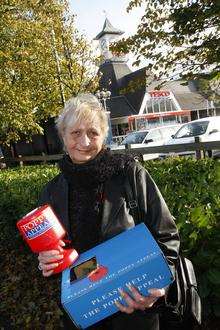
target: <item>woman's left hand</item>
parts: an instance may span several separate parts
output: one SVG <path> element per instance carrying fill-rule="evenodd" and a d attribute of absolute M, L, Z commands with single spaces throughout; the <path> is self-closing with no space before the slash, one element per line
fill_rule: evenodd
<path fill-rule="evenodd" d="M 126 302 L 127 306 L 122 305 L 120 302 L 116 301 L 115 303 L 117 307 L 118 307 L 120 311 L 129 314 L 133 313 L 136 310 L 140 310 L 144 311 L 147 307 L 148 308 L 152 307 L 155 302 L 156 302 L 158 298 L 163 297 L 165 294 L 165 289 L 150 289 L 148 290 L 149 294 L 147 297 L 141 295 L 136 288 L 132 286 L 128 286 L 129 290 L 130 290 L 131 294 L 128 294 L 126 291 L 122 290 L 119 291 L 121 295 L 125 302 Z"/>

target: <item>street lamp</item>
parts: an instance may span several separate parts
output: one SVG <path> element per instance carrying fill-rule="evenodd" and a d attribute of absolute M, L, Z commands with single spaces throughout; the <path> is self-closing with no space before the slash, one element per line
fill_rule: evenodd
<path fill-rule="evenodd" d="M 112 92 L 108 91 L 102 90 L 104 91 L 97 91 L 96 95 L 100 101 L 102 101 L 103 102 L 104 110 L 107 111 L 106 100 L 109 99 L 110 99 L 111 93 Z"/>
<path fill-rule="evenodd" d="M 104 110 L 106 111 L 108 117 L 108 121 L 109 129 L 108 135 L 106 139 L 106 144 L 110 146 L 111 145 L 113 141 L 112 136 L 112 130 L 110 116 L 110 111 L 107 110 L 106 100 L 111 98 L 111 92 L 107 90 L 108 91 L 102 90 L 104 91 L 97 91 L 95 95 L 96 95 L 99 100 L 103 103 Z"/>

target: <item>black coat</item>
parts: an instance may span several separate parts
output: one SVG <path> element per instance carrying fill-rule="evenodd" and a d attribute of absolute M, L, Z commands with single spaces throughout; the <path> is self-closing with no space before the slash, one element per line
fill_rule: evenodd
<path fill-rule="evenodd" d="M 140 164 L 135 162 L 129 169 L 130 172 L 114 175 L 105 184 L 104 202 L 103 209 L 100 241 L 103 241 L 118 234 L 128 228 L 135 226 L 135 221 L 131 215 L 126 200 L 125 186 L 126 174 L 129 175 L 129 181 L 136 190 L 138 198 L 138 204 L 142 220 L 147 226 L 160 246 L 170 265 L 173 272 L 179 249 L 179 235 L 174 221 L 163 198 L 156 185 L 146 170 Z M 62 173 L 47 184 L 41 195 L 39 204 L 42 205 L 47 203 L 51 205 L 65 228 L 71 239 L 70 227 L 68 215 L 68 184 Z M 128 329 L 128 323 L 131 329 L 135 328 L 139 329 L 156 330 L 156 326 L 152 327 L 146 323 L 153 321 L 149 319 L 149 314 L 146 315 L 142 312 L 129 315 L 119 315 L 114 327 L 112 324 L 109 329 L 113 330 L 118 329 Z M 141 320 L 137 321 L 140 315 Z M 139 326 L 136 323 L 141 322 Z"/>

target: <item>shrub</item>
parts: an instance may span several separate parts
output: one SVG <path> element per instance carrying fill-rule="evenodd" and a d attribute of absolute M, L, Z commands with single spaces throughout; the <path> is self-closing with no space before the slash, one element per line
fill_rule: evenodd
<path fill-rule="evenodd" d="M 22 241 L 15 226 L 16 221 L 35 207 L 38 199 L 39 193 L 43 186 L 48 180 L 56 175 L 59 172 L 55 166 L 29 166 L 31 167 L 17 168 L 0 171 L 0 192 L 1 196 L 0 207 L 0 236 L 1 240 L 0 255 L 2 256 L 0 289 L 1 293 L 0 322 L 1 328 L 10 329 L 19 329 L 23 328 L 34 329 L 59 329 L 60 310 L 58 309 L 56 297 L 59 295 L 59 278 L 55 277 L 48 280 L 44 279 L 37 268 L 38 263 L 37 258 Z"/>
<path fill-rule="evenodd" d="M 56 166 L 48 165 L 42 165 L 4 170 L 0 172 L 0 191 L 1 195 L 0 208 L 0 238 L 3 243 L 0 249 L 2 260 L 0 289 L 2 294 L 2 299 L 0 310 L 2 327 L 7 326 L 13 328 L 60 329 L 62 325 L 59 321 L 61 313 L 56 298 L 60 294 L 59 290 L 60 286 L 59 277 L 52 277 L 45 280 L 37 269 L 37 258 L 22 241 L 15 226 L 16 221 L 35 207 L 42 186 L 58 173 Z M 181 234 L 182 252 L 193 261 L 197 273 L 200 291 L 204 301 L 206 321 L 214 315 L 219 315 L 219 301 L 220 291 L 219 286 L 220 278 L 219 267 L 220 269 L 219 247 L 220 235 L 218 222 L 220 206 L 219 182 L 220 180 L 219 163 L 209 160 L 196 161 L 191 159 L 173 159 L 160 162 L 152 161 L 143 163 L 157 183 L 172 213 L 175 217 Z M 204 322 L 204 330 L 210 328 L 205 326 L 207 322 Z"/>
<path fill-rule="evenodd" d="M 181 235 L 181 250 L 184 255 L 189 257 L 193 262 L 197 275 L 201 297 L 203 298 L 204 315 L 205 319 L 209 319 L 213 316 L 220 316 L 220 251 L 219 247 L 220 237 L 219 223 L 220 215 L 220 163 L 207 159 L 198 161 L 187 158 L 182 159 L 174 158 L 161 163 L 155 162 L 149 162 L 144 164 L 154 178 L 166 201 L 171 212 L 174 216 Z"/>

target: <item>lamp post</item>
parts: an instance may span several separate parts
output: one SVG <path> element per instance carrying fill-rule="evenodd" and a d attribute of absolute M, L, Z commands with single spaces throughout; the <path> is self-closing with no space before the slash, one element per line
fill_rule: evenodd
<path fill-rule="evenodd" d="M 103 103 L 104 110 L 106 111 L 108 117 L 108 121 L 109 129 L 108 135 L 106 139 L 106 143 L 109 147 L 111 145 L 113 141 L 112 136 L 112 130 L 110 116 L 110 111 L 107 110 L 106 100 L 111 98 L 111 92 L 107 90 L 108 91 L 102 90 L 104 91 L 97 91 L 96 95 L 99 100 Z"/>

